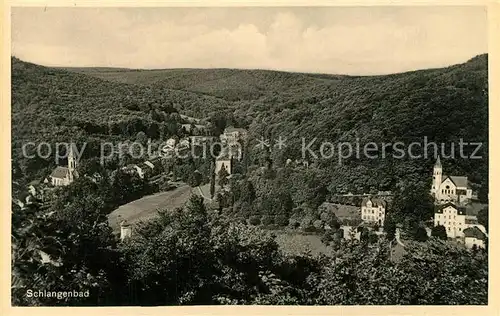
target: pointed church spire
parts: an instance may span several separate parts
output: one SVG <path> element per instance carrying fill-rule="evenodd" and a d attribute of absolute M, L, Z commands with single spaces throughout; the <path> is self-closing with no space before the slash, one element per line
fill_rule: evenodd
<path fill-rule="evenodd" d="M 435 164 L 435 168 L 436 167 L 442 168 L 442 165 L 440 159 L 440 155 L 439 157 L 438 155 L 437 160 Z"/>
<path fill-rule="evenodd" d="M 75 155 L 73 145 L 74 147 L 74 143 L 71 141 L 69 145 L 68 151 L 68 162 L 69 178 L 71 182 L 74 180 L 74 174 L 76 170 L 77 165 L 77 161 Z"/>

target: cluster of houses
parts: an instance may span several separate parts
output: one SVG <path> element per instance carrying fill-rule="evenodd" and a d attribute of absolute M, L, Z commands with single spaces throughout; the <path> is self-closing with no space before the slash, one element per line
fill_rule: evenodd
<path fill-rule="evenodd" d="M 434 165 L 432 186 L 430 191 L 434 198 L 436 204 L 433 224 L 436 226 L 444 226 L 448 238 L 462 243 L 468 248 L 476 247 L 479 248 L 485 248 L 488 235 L 485 227 L 479 223 L 476 215 L 472 214 L 466 206 L 471 201 L 474 196 L 471 188 L 471 184 L 466 176 L 451 176 L 443 175 L 443 169 L 439 157 Z M 364 194 L 358 195 L 363 197 L 360 207 L 335 203 L 324 202 L 319 208 L 332 211 L 340 221 L 346 238 L 351 230 L 361 225 L 372 227 L 383 227 L 386 218 L 387 202 L 392 196 L 391 192 L 380 192 L 375 195 Z M 351 193 L 344 196 L 356 196 Z"/>
<path fill-rule="evenodd" d="M 222 169 L 226 169 L 228 176 L 232 174 L 233 167 L 233 163 L 234 159 L 238 160 L 242 160 L 243 150 L 243 145 L 247 138 L 247 132 L 244 128 L 227 127 L 224 131 L 220 136 L 221 145 L 221 151 L 215 162 L 215 168 L 214 170 L 216 177 L 219 175 Z"/>
<path fill-rule="evenodd" d="M 448 238 L 456 240 L 463 243 L 469 248 L 476 247 L 484 249 L 488 234 L 485 227 L 478 223 L 477 215 L 469 214 L 466 205 L 470 203 L 473 196 L 470 182 L 466 176 L 451 176 L 443 174 L 443 169 L 439 156 L 433 168 L 433 173 L 432 184 L 430 192 L 434 199 L 436 206 L 434 217 L 434 226 L 444 226 Z"/>
<path fill-rule="evenodd" d="M 23 209 L 32 204 L 39 203 L 45 203 L 51 199 L 55 187 L 66 186 L 72 183 L 79 176 L 76 170 L 78 162 L 74 153 L 73 146 L 70 146 L 68 154 L 68 166 L 58 166 L 53 170 L 49 176 L 42 181 L 37 180 L 31 181 L 28 185 L 28 189 L 26 194 L 22 194 L 18 199 L 13 199 L 13 202 Z"/>
<path fill-rule="evenodd" d="M 219 138 L 221 150 L 216 159 L 214 171 L 217 177 L 221 169 L 225 169 L 229 176 L 232 174 L 234 160 L 241 160 L 243 155 L 243 145 L 247 138 L 247 131 L 242 128 L 236 128 L 231 126 L 226 128 Z M 186 137 L 179 140 L 172 138 L 166 141 L 164 145 L 161 149 L 161 155 L 164 157 L 173 157 L 176 155 L 183 156 L 189 149 L 206 144 L 212 145 L 217 141 L 217 137 L 211 136 L 200 135 Z M 207 150 L 206 146 L 203 150 Z"/>
<path fill-rule="evenodd" d="M 486 242 L 488 236 L 486 228 L 478 222 L 477 216 L 468 213 L 466 206 L 474 196 L 471 188 L 471 184 L 466 176 L 456 176 L 444 175 L 441 162 L 439 156 L 433 168 L 432 184 L 430 192 L 434 199 L 436 205 L 433 225 L 444 227 L 448 238 L 461 242 L 468 248 L 476 247 L 485 248 Z M 392 192 L 380 192 L 376 195 L 362 194 L 361 207 L 324 202 L 320 207 L 332 211 L 341 222 L 346 236 L 354 228 L 360 225 L 366 225 L 372 227 L 383 227 L 386 217 L 387 201 L 392 198 Z M 151 178 L 161 173 L 162 168 L 162 157 L 200 145 L 215 142 L 216 138 L 212 136 L 191 136 L 178 140 L 172 138 L 166 141 L 165 145 L 160 149 L 161 155 L 137 164 L 130 164 L 122 168 L 123 171 L 136 174 L 141 178 Z M 70 147 L 67 166 L 57 166 L 47 178 L 42 183 L 30 183 L 27 196 L 14 201 L 22 208 L 35 201 L 44 201 L 50 193 L 50 189 L 61 186 L 67 186 L 79 176 L 76 170 L 77 162 L 72 147 Z M 221 152 L 216 159 L 214 171 L 217 178 L 222 169 L 225 169 L 228 175 L 232 175 L 234 159 L 241 160 L 243 152 L 243 145 L 247 139 L 247 131 L 241 128 L 227 127 L 220 136 Z M 124 238 L 130 234 L 128 223 L 122 223 L 122 237 Z M 294 163 L 307 166 L 301 160 Z M 343 196 L 355 196 L 349 193 Z M 292 164 L 291 160 L 286 164 Z"/>
<path fill-rule="evenodd" d="M 121 168 L 121 170 L 127 173 L 132 174 L 137 174 L 141 179 L 148 178 L 152 177 L 159 174 L 162 169 L 161 157 L 157 157 L 152 159 L 142 162 L 138 164 L 130 164 Z"/>
<path fill-rule="evenodd" d="M 333 213 L 339 221 L 344 234 L 345 239 L 355 238 L 359 239 L 360 234 L 357 230 L 358 227 L 363 226 L 375 231 L 375 233 L 380 234 L 385 221 L 387 205 L 387 200 L 380 196 L 366 196 L 362 199 L 360 207 L 351 205 L 336 203 L 324 202 L 318 209 L 320 212 L 325 210 Z"/>

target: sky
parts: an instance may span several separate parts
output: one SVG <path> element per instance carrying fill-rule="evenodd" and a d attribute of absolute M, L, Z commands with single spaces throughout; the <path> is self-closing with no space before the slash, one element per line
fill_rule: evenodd
<path fill-rule="evenodd" d="M 12 54 L 23 60 L 48 66 L 152 68 L 243 68 L 360 75 L 385 74 L 428 68 L 441 67 L 464 62 L 477 55 L 487 52 L 487 12 L 485 7 L 475 6 L 452 7 L 448 6 L 438 7 L 393 7 L 310 7 L 182 8 L 12 8 Z"/>

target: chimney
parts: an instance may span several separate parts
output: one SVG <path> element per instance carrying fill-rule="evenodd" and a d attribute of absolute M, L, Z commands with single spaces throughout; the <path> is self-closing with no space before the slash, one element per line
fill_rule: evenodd
<path fill-rule="evenodd" d="M 120 223 L 121 232 L 120 230 L 120 240 L 122 241 L 126 238 L 131 237 L 132 232 L 132 228 L 125 220 Z"/>

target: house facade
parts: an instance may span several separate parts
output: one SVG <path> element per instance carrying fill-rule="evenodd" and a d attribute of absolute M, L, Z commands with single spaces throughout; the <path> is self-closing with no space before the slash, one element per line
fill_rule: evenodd
<path fill-rule="evenodd" d="M 370 223 L 374 223 L 380 225 L 378 226 L 383 226 L 385 221 L 386 213 L 387 202 L 379 198 L 371 197 L 367 197 L 362 200 L 361 209 L 361 217 L 363 222 Z"/>
<path fill-rule="evenodd" d="M 224 131 L 222 135 L 220 135 L 220 137 L 221 141 L 225 144 L 232 145 L 237 143 L 240 141 L 245 140 L 247 135 L 247 131 L 245 129 L 241 128 L 227 127 Z"/>
<path fill-rule="evenodd" d="M 434 226 L 440 225 L 445 227 L 448 238 L 460 238 L 464 237 L 464 232 L 466 229 L 474 227 L 483 233 L 487 232 L 484 226 L 478 223 L 476 216 L 472 215 L 468 215 L 465 208 L 461 207 L 449 202 L 445 204 L 438 206 L 435 211 L 434 220 Z"/>
<path fill-rule="evenodd" d="M 464 230 L 464 243 L 467 248 L 473 248 L 474 246 L 478 248 L 486 248 L 486 234 L 481 231 L 478 227 L 469 227 Z"/>

